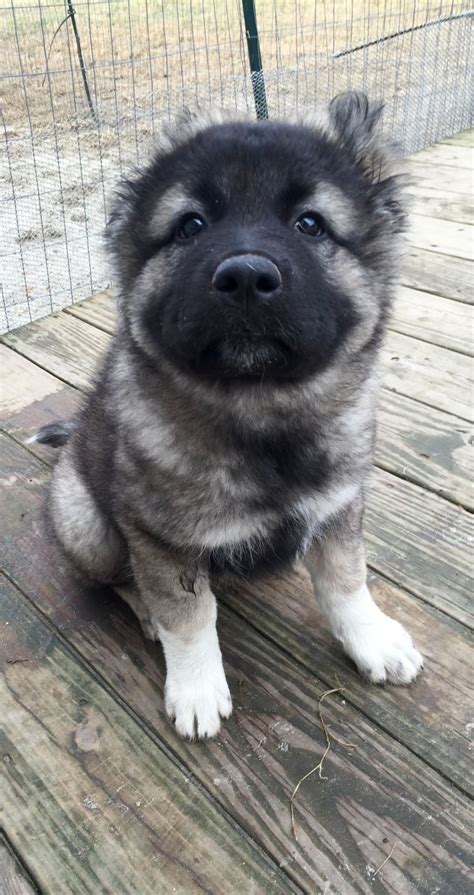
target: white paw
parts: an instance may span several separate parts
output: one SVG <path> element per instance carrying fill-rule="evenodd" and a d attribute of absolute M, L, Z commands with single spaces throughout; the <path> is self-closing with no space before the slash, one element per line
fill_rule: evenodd
<path fill-rule="evenodd" d="M 222 665 L 218 673 L 203 669 L 198 670 L 193 680 L 167 679 L 165 687 L 165 708 L 170 719 L 174 720 L 177 731 L 182 736 L 192 739 L 196 737 L 203 738 L 216 736 L 220 728 L 220 719 L 229 717 L 232 712 L 232 704 L 231 697 Z"/>
<path fill-rule="evenodd" d="M 215 622 L 195 634 L 192 638 L 184 639 L 168 632 L 160 630 L 160 638 L 164 648 L 167 667 L 167 674 L 165 688 L 165 706 L 168 716 L 174 721 L 178 733 L 187 738 L 202 738 L 215 736 L 220 728 L 220 719 L 230 717 L 232 710 L 232 702 L 224 671 L 215 625 Z"/>
<path fill-rule="evenodd" d="M 339 637 L 346 652 L 354 661 L 362 675 L 374 683 L 408 684 L 415 680 L 423 665 L 423 658 L 415 646 L 410 635 L 400 623 L 379 612 L 376 618 L 366 622 L 362 620 L 344 631 L 343 635 Z"/>

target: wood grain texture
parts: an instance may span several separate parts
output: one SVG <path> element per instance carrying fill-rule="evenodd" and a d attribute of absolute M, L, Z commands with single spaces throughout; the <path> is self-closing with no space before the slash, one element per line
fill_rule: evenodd
<path fill-rule="evenodd" d="M 472 172 L 463 167 L 457 168 L 450 165 L 442 165 L 438 163 L 428 163 L 425 161 L 418 161 L 414 156 L 404 165 L 404 169 L 408 172 L 414 185 L 424 188 L 437 189 L 441 184 L 452 193 L 456 193 L 466 196 L 470 196 L 472 192 Z"/>
<path fill-rule="evenodd" d="M 32 362 L 5 345 L 0 345 L 0 353 L 2 376 L 2 385 L 6 384 L 3 401 L 0 405 L 0 428 L 9 433 L 21 443 L 32 436 L 41 426 L 59 419 L 69 419 L 79 410 L 82 394 L 40 368 Z M 50 448 L 34 443 L 27 446 L 30 452 L 50 463 L 55 454 Z"/>
<path fill-rule="evenodd" d="M 5 345 L 0 344 L 0 366 L 1 372 L 0 415 L 10 414 L 30 406 L 36 399 L 44 399 L 46 395 L 53 395 L 63 388 L 63 384 L 55 377 L 40 369 L 36 368 L 33 377 L 31 364 L 24 358 Z"/>
<path fill-rule="evenodd" d="M 378 569 L 383 573 L 385 546 L 391 558 L 390 575 L 426 600 L 434 600 L 435 604 L 452 612 L 453 591 L 460 602 L 458 609 L 461 620 L 465 621 L 470 586 L 467 580 L 472 520 L 463 510 L 432 494 L 428 494 L 404 481 L 379 471 L 375 473 L 370 499 L 370 515 L 366 534 L 378 547 Z M 441 414 L 398 395 L 382 391 L 380 396 L 379 431 L 377 459 L 384 467 L 436 490 L 442 482 L 452 500 L 471 506 L 474 499 L 469 475 L 472 462 L 469 426 L 447 414 Z M 48 396 L 44 405 L 38 401 L 32 407 L 33 427 L 27 409 L 4 420 L 3 428 L 19 441 L 33 429 L 51 419 L 51 408 L 60 417 L 69 417 L 77 405 L 77 396 L 72 390 L 57 394 L 54 409 Z M 395 556 L 392 542 L 395 537 L 400 550 L 405 530 L 405 512 L 410 520 L 410 532 L 403 553 Z M 444 547 L 446 538 L 446 568 L 443 574 L 441 594 L 436 589 L 440 566 L 445 567 L 442 554 L 438 557 L 437 546 Z M 49 463 L 53 462 L 56 452 L 38 447 L 38 453 Z M 443 524 L 443 531 L 436 534 L 437 545 L 432 545 L 433 533 Z M 422 572 L 429 575 L 424 583 L 421 579 L 420 557 L 423 557 Z M 459 563 L 465 577 L 459 577 Z M 454 564 L 449 576 L 449 561 Z M 399 434 L 392 438 L 392 431 Z M 425 517 L 425 508 L 430 514 Z M 454 526 L 456 533 L 450 531 Z"/>
<path fill-rule="evenodd" d="M 428 399 L 433 406 L 469 420 L 473 419 L 472 364 L 469 358 L 463 358 L 444 349 L 401 334 L 390 332 L 382 352 L 383 374 L 383 385 L 401 394 L 424 401 Z M 7 337 L 10 345 L 10 336 L 22 334 L 13 345 L 17 350 L 73 385 L 86 388 L 98 363 L 97 354 L 104 350 L 109 339 L 106 333 L 93 326 L 88 327 L 84 320 L 73 319 L 71 315 L 63 314 L 61 320 L 67 322 L 66 326 L 58 325 L 58 318 L 46 318 L 40 321 L 42 337 L 39 341 L 36 330 L 30 337 L 29 328 L 25 328 Z M 113 314 L 111 296 L 101 295 L 99 312 L 93 307 L 95 299 L 90 302 L 92 319 L 96 319 L 97 313 Z M 451 338 L 460 331 L 454 323 L 450 326 Z M 88 349 L 84 354 L 78 341 L 87 341 Z M 69 322 L 73 323 L 72 332 Z M 76 332 L 76 325 L 81 329 Z M 87 336 L 90 329 L 92 336 Z"/>
<path fill-rule="evenodd" d="M 382 374 L 382 387 L 403 395 L 414 398 L 435 408 L 448 412 L 468 421 L 472 421 L 474 417 L 473 394 L 473 385 L 474 365 L 471 358 L 394 331 L 388 331 L 380 355 Z"/>
<path fill-rule="evenodd" d="M 107 332 L 111 333 L 114 331 L 116 323 L 116 313 L 115 302 L 111 290 L 108 289 L 94 295 L 91 299 L 79 302 L 66 309 L 66 312 Z"/>
<path fill-rule="evenodd" d="M 4 779 L 2 794 L 6 830 L 17 851 L 28 854 L 29 864 L 45 892 L 97 893 L 187 893 L 243 891 L 286 893 L 291 883 L 216 807 L 96 680 L 4 578 L 0 589 L 2 725 L 1 733 Z"/>
<path fill-rule="evenodd" d="M 406 335 L 472 356 L 474 352 L 474 309 L 468 305 L 422 291 L 401 286 L 397 291 L 394 307 L 389 323 L 390 328 Z"/>
<path fill-rule="evenodd" d="M 365 523 L 368 562 L 374 569 L 464 624 L 471 625 L 473 617 L 472 594 L 474 590 L 472 552 L 474 541 L 474 518 L 472 514 L 409 482 L 397 478 L 381 469 L 375 469 L 369 486 Z"/>
<path fill-rule="evenodd" d="M 345 698 L 420 756 L 447 776 L 472 793 L 474 789 L 470 768 L 469 683 L 465 672 L 472 662 L 473 647 L 464 630 L 441 614 L 420 604 L 403 591 L 374 573 L 369 574 L 369 586 L 379 606 L 407 626 L 425 657 L 425 667 L 415 686 L 408 688 L 374 687 L 364 683 L 340 650 L 336 647 L 316 604 L 308 575 L 303 568 L 259 582 L 237 584 L 218 589 L 222 600 L 253 625 L 323 680 L 327 687 L 346 686 Z M 459 760 L 458 770 L 454 771 L 453 764 Z"/>
<path fill-rule="evenodd" d="M 69 628 L 75 625 L 74 619 L 102 619 L 105 624 L 110 612 L 109 601 L 94 601 L 94 592 L 87 594 L 77 586 L 65 581 L 65 573 L 45 535 L 41 519 L 41 508 L 49 473 L 47 468 L 9 439 L 3 450 L 4 478 L 10 482 L 9 496 L 3 509 L 6 535 L 3 551 L 8 574 L 24 587 L 35 602 L 69 637 Z M 409 689 L 367 687 L 356 674 L 351 672 L 351 665 L 335 646 L 325 624 L 316 611 L 315 601 L 307 581 L 303 588 L 297 576 L 292 582 L 296 590 L 292 597 L 286 574 L 258 583 L 253 587 L 254 599 L 252 624 L 258 624 L 263 633 L 267 633 L 268 614 L 277 600 L 284 644 L 284 624 L 293 625 L 295 610 L 300 614 L 299 626 L 295 633 L 295 644 L 303 633 L 309 612 L 314 622 L 307 632 L 312 648 L 316 649 L 314 671 L 319 667 L 323 680 L 333 685 L 337 674 L 350 674 L 351 692 L 355 684 L 363 703 L 377 720 L 386 711 L 385 692 L 391 692 L 390 704 L 395 716 L 389 729 L 393 732 L 403 727 L 405 736 L 409 737 L 413 723 L 412 714 L 417 711 L 417 696 Z M 447 694 L 452 685 L 446 668 L 456 654 L 462 664 L 466 657 L 455 623 L 437 613 L 427 616 L 430 620 L 423 631 L 427 608 L 382 581 L 378 586 L 386 606 L 391 602 L 402 607 L 404 620 L 412 627 L 411 617 L 418 620 L 416 634 L 421 646 L 430 652 L 434 626 L 440 641 L 446 641 L 435 661 L 448 664 L 439 670 L 439 680 L 432 679 L 430 685 L 435 692 L 446 693 L 445 710 L 459 736 L 465 733 L 466 692 L 460 694 L 468 686 L 464 675 L 456 675 L 456 685 L 461 690 L 456 704 L 462 714 L 454 723 L 448 710 Z M 459 773 L 458 781 L 463 780 L 462 753 L 466 748 L 466 741 L 455 739 L 460 748 L 459 760 L 448 773 Z M 246 587 L 239 585 L 237 592 L 245 599 Z M 448 727 L 443 733 L 451 744 L 452 732 Z M 238 609 L 238 604 L 232 601 L 232 607 Z M 434 737 L 433 749 L 438 748 Z M 262 621 L 256 622 L 260 612 Z M 434 761 L 430 752 L 430 763 Z"/>
<path fill-rule="evenodd" d="M 88 592 L 66 577 L 45 539 L 39 516 L 44 489 L 39 462 L 11 443 L 25 465 L 22 476 L 17 464 L 17 486 L 12 483 L 16 513 L 7 523 L 8 537 L 3 549 L 10 577 L 21 581 L 30 598 L 79 652 L 180 758 L 190 771 L 283 866 L 287 874 L 307 892 L 322 891 L 331 884 L 337 892 L 387 892 L 397 882 L 399 892 L 427 892 L 435 885 L 456 885 L 465 892 L 464 798 L 398 741 L 406 736 L 412 746 L 445 765 L 447 749 L 458 757 L 452 770 L 465 787 L 468 743 L 465 737 L 465 676 L 454 677 L 459 693 L 454 705 L 442 664 L 454 655 L 461 664 L 467 656 L 456 648 L 457 628 L 435 615 L 429 638 L 438 637 L 438 648 L 424 678 L 414 688 L 378 688 L 365 685 L 335 647 L 304 587 L 285 579 L 258 584 L 250 604 L 259 625 L 270 612 L 264 638 L 234 614 L 221 609 L 219 624 L 225 662 L 234 701 L 235 713 L 217 740 L 193 745 L 178 740 L 164 716 L 162 703 L 163 663 L 160 648 L 145 641 L 130 611 L 111 592 Z M 325 676 L 346 683 L 345 703 L 327 701 L 326 720 L 336 735 L 357 743 L 355 751 L 334 746 L 325 767 L 326 782 L 315 775 L 303 789 L 297 805 L 298 844 L 292 839 L 288 798 L 298 779 L 319 761 L 325 741 L 316 716 L 317 700 L 326 687 Z M 275 582 L 282 605 L 282 621 L 291 626 L 297 601 L 303 614 L 300 631 L 317 676 L 308 673 L 302 653 L 296 648 L 297 664 L 284 655 L 279 645 L 287 646 L 284 632 L 278 630 L 275 645 L 270 644 L 279 610 L 272 603 Z M 386 840 L 396 837 L 401 851 L 395 864 L 374 881 L 369 876 L 386 855 Z M 396 742 L 353 708 L 356 699 L 383 725 L 396 732 Z M 240 611 L 247 606 L 244 586 L 234 595 L 226 588 L 222 598 Z M 428 630 L 419 622 L 424 646 L 428 641 Z M 6 473 L 11 480 L 13 467 L 11 462 Z M 17 649 L 12 658 L 26 657 Z M 430 848 L 437 854 L 436 862 L 430 856 Z"/>
<path fill-rule="evenodd" d="M 470 510 L 474 510 L 474 453 L 473 449 L 474 433 L 472 425 L 448 414 L 385 389 L 380 395 L 377 417 L 377 436 L 375 458 L 375 464 L 401 477 L 422 486 Z"/>
<path fill-rule="evenodd" d="M 4 836 L 0 833 L 0 892 L 4 895 L 38 895 L 38 890 L 17 858 L 7 843 Z"/>
<path fill-rule="evenodd" d="M 70 315 L 63 312 L 44 318 L 7 334 L 1 339 L 4 343 L 45 370 L 67 383 L 80 388 L 87 388 L 95 372 L 99 358 L 105 350 L 110 340 L 108 335 L 95 327 L 90 326 Z"/>
<path fill-rule="evenodd" d="M 451 193 L 441 185 L 438 189 L 413 185 L 407 191 L 410 197 L 409 203 L 411 212 L 445 220 L 470 224 L 474 224 L 474 207 L 471 199 L 460 194 Z"/>
<path fill-rule="evenodd" d="M 474 497 L 472 483 L 474 479 L 474 454 L 472 447 L 473 427 L 451 415 L 421 404 L 403 396 L 384 390 L 379 401 L 376 463 L 385 469 L 436 492 L 450 500 L 474 510 Z M 79 408 L 81 396 L 79 392 L 61 383 L 61 390 L 16 412 L 17 396 L 13 393 L 12 413 L 5 411 L 0 421 L 0 427 L 21 443 L 43 425 L 55 419 L 70 418 Z M 21 358 L 24 366 L 22 376 L 17 381 L 20 404 L 23 396 L 35 382 L 38 368 L 28 360 Z M 56 454 L 49 448 L 31 443 L 27 449 L 50 465 Z M 11 355 L 15 360 L 20 356 L 5 347 L 4 365 L 6 370 Z M 46 393 L 50 387 L 46 382 Z"/>
<path fill-rule="evenodd" d="M 450 255 L 461 258 L 472 260 L 474 247 L 472 226 L 465 223 L 443 220 L 416 213 L 411 213 L 409 221 L 408 241 L 411 245 L 444 255 Z"/>
<path fill-rule="evenodd" d="M 443 142 L 430 146 L 412 156 L 412 160 L 423 164 L 427 163 L 431 165 L 445 165 L 452 166 L 458 169 L 465 168 L 472 172 L 474 160 L 474 153 L 472 145 L 464 145 Z"/>
<path fill-rule="evenodd" d="M 404 258 L 401 269 L 400 282 L 404 285 L 440 295 L 455 300 L 474 304 L 473 273 L 473 267 L 470 261 L 445 255 L 439 255 L 432 251 L 428 251 L 410 246 Z"/>

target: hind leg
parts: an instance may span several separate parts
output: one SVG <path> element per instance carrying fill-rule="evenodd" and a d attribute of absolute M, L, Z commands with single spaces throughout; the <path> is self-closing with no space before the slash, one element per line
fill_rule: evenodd
<path fill-rule="evenodd" d="M 86 483 L 75 467 L 73 454 L 68 444 L 64 450 L 53 472 L 49 501 L 49 511 L 54 533 L 66 556 L 81 575 L 91 581 L 102 583 L 112 583 L 122 577 L 126 558 L 126 543 L 117 528 L 102 513 Z"/>
<path fill-rule="evenodd" d="M 131 609 L 139 621 L 144 634 L 150 640 L 155 641 L 159 638 L 156 627 L 153 623 L 149 609 L 143 600 L 138 589 L 135 585 L 115 585 L 114 590 Z"/>

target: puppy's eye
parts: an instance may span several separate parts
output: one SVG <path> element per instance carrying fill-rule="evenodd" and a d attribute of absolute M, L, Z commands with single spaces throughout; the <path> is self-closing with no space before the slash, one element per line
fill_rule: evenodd
<path fill-rule="evenodd" d="M 176 235 L 179 240 L 187 240 L 195 237 L 206 228 L 206 224 L 202 217 L 196 214 L 189 214 L 181 220 L 176 232 Z"/>
<path fill-rule="evenodd" d="M 324 219 L 319 214 L 312 212 L 306 212 L 296 221 L 295 225 L 296 229 L 305 234 L 312 237 L 320 237 L 324 235 L 325 229 Z"/>

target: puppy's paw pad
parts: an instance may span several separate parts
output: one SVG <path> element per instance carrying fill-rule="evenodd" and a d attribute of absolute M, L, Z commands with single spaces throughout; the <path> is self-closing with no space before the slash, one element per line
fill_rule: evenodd
<path fill-rule="evenodd" d="M 196 674 L 194 680 L 167 680 L 165 691 L 165 708 L 170 719 L 174 720 L 177 731 L 182 736 L 190 739 L 214 737 L 219 731 L 221 718 L 228 718 L 232 712 L 232 700 L 223 669 L 213 679 L 204 674 Z"/>
<path fill-rule="evenodd" d="M 382 613 L 377 621 L 349 633 L 344 643 L 346 651 L 354 661 L 362 675 L 372 682 L 382 684 L 387 682 L 398 685 L 406 685 L 414 681 L 423 666 L 423 657 L 415 646 L 410 635 L 401 624 Z"/>

